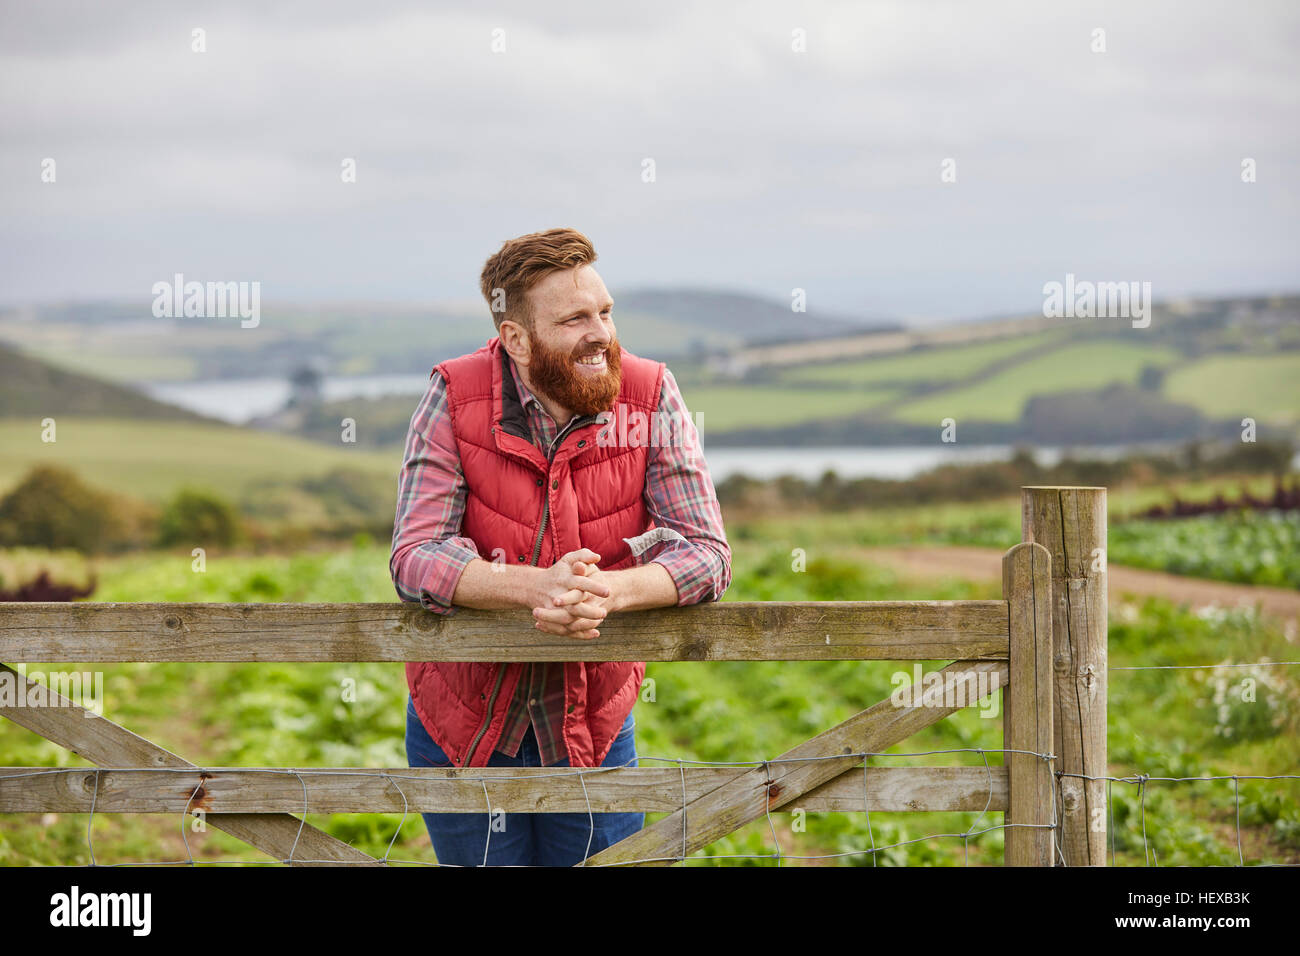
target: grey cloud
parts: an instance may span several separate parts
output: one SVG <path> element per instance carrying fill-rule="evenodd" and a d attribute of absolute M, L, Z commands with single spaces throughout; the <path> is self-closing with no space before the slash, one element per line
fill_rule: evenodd
<path fill-rule="evenodd" d="M 133 294 L 148 277 L 180 271 L 263 278 L 267 299 L 380 298 L 425 301 L 470 295 L 481 262 L 505 236 L 567 222 L 590 230 L 609 278 L 628 285 L 685 283 L 741 287 L 783 298 L 797 284 L 829 310 L 953 317 L 1033 307 L 1044 279 L 1108 268 L 1155 281 L 1157 294 L 1296 285 L 1299 12 L 1291 4 L 1179 3 L 594 4 L 240 3 L 7 3 L 0 7 L 0 202 L 7 213 L 0 241 L 0 299 L 18 301 Z M 1243 155 L 1260 161 L 1260 182 L 1245 187 L 1236 176 Z M 48 155 L 60 163 L 57 185 L 39 183 L 39 161 Z M 189 52 L 190 27 L 208 30 L 208 53 Z M 339 183 L 342 157 L 358 159 L 358 183 Z M 958 183 L 939 184 L 939 161 L 957 159 Z M 1087 51 L 1092 27 L 1107 29 L 1107 54 Z M 808 54 L 790 52 L 792 28 L 808 30 Z M 507 53 L 489 52 L 492 28 L 506 29 Z M 640 182 L 641 161 L 657 162 L 657 183 Z"/>

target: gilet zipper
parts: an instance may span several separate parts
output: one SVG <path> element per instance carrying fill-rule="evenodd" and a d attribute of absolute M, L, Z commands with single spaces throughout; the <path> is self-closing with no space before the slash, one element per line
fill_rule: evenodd
<path fill-rule="evenodd" d="M 479 742 L 490 725 L 493 707 L 504 678 L 505 666 L 499 666 L 496 682 L 488 702 L 485 720 L 473 739 L 466 753 L 464 765 L 468 767 Z M 530 564 L 535 566 L 540 556 L 540 550 L 549 514 L 549 494 L 544 485 L 544 508 Z M 546 453 L 548 465 L 547 475 L 549 479 L 549 465 L 553 458 L 556 443 L 575 425 L 589 423 L 575 416 L 555 438 Z M 595 422 L 598 416 L 587 416 L 585 418 Z"/>
<path fill-rule="evenodd" d="M 576 425 L 587 424 L 598 420 L 598 416 L 585 416 L 581 418 L 575 416 L 557 435 L 546 452 L 548 467 L 546 477 L 549 478 L 549 465 L 553 459 L 556 444 Z M 544 493 L 544 507 L 530 564 L 536 565 L 540 555 L 540 550 L 549 515 L 549 493 Z"/>
<path fill-rule="evenodd" d="M 544 508 L 541 521 L 530 564 L 535 566 L 539 558 L 541 545 L 549 514 L 549 495 L 547 495 L 544 501 Z"/>
<path fill-rule="evenodd" d="M 492 709 L 504 677 L 505 667 L 500 665 L 494 688 L 488 702 L 487 717 L 468 748 L 463 766 L 468 767 L 476 747 L 490 724 Z"/>

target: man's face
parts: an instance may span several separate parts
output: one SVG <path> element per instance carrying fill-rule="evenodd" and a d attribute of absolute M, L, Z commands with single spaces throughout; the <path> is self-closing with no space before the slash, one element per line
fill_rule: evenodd
<path fill-rule="evenodd" d="M 527 370 L 532 387 L 576 415 L 593 415 L 611 408 L 621 386 L 620 350 L 612 317 L 612 299 L 594 268 L 586 265 L 549 274 L 529 291 L 533 322 Z"/>

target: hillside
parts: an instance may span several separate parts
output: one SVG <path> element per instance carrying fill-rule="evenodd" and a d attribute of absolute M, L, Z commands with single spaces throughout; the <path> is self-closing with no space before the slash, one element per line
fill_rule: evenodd
<path fill-rule="evenodd" d="M 153 318 L 146 300 L 134 305 L 112 302 L 56 305 L 0 310 L 0 339 L 59 367 L 123 383 L 287 376 L 302 364 L 316 364 L 329 375 L 426 374 L 435 363 L 478 348 L 496 332 L 486 308 L 450 306 L 405 307 L 386 304 L 307 306 L 265 304 L 258 326 L 246 329 L 232 319 Z M 726 352 L 765 340 L 845 334 L 884 326 L 879 323 L 819 313 L 792 313 L 789 304 L 742 293 L 688 289 L 613 291 L 619 338 L 634 353 L 663 360 L 687 360 L 709 352 Z"/>
<path fill-rule="evenodd" d="M 937 441 L 941 421 L 956 421 L 959 441 L 967 443 L 1101 444 L 1239 436 L 1243 417 L 1256 420 L 1263 440 L 1300 437 L 1300 296 L 1157 302 L 1147 329 L 1112 320 L 1048 320 L 1032 315 L 922 329 L 872 328 L 838 316 L 813 316 L 810 333 L 795 341 L 775 342 L 776 331 L 789 331 L 789 311 L 782 305 L 752 297 L 695 290 L 657 290 L 619 298 L 619 337 L 632 351 L 668 362 L 708 443 L 736 446 L 927 445 Z M 79 312 L 58 312 L 49 324 L 0 317 L 0 335 L 17 329 L 71 361 L 84 361 L 106 376 L 117 359 L 137 368 L 164 360 L 149 348 L 168 348 L 194 372 L 237 364 L 245 377 L 258 367 L 293 367 L 317 345 L 332 352 L 332 372 L 356 371 L 401 352 L 401 368 L 427 373 L 430 362 L 481 346 L 479 319 L 391 309 L 364 323 L 344 308 L 287 314 L 254 330 L 194 326 L 168 334 L 144 334 L 141 324 L 92 322 Z M 22 360 L 6 378 L 0 415 L 51 409 L 101 414 L 103 408 L 122 418 L 194 418 L 114 386 Z M 392 450 L 403 442 L 417 395 L 370 399 L 354 398 L 305 407 L 302 414 L 283 418 L 292 434 L 337 448 L 340 420 L 355 419 L 359 447 Z M 77 335 L 96 345 L 94 352 L 58 343 Z M 204 351 L 190 355 L 188 341 L 203 343 Z"/>
<path fill-rule="evenodd" d="M 738 364 L 716 356 L 668 362 L 707 441 L 719 446 L 928 445 L 938 440 L 939 423 L 949 418 L 958 423 L 957 440 L 968 443 L 1105 444 L 1203 438 L 1238 439 L 1243 417 L 1257 421 L 1260 440 L 1296 437 L 1300 416 L 1300 299 L 1259 299 L 1160 306 L 1150 328 L 1044 321 L 1039 316 L 906 332 L 886 331 L 776 345 L 747 346 L 728 354 L 747 358 Z M 403 441 L 416 396 L 328 402 L 307 411 L 296 435 L 334 442 L 342 417 L 357 421 L 359 443 L 380 448 Z M 838 358 L 808 362 L 808 354 L 823 351 Z"/>
<path fill-rule="evenodd" d="M 215 424 L 212 420 L 189 411 L 156 401 L 137 391 L 102 379 L 62 369 L 23 354 L 0 343 L 0 418 L 81 415 L 109 416 L 139 420 L 203 423 Z"/>
<path fill-rule="evenodd" d="M 123 386 L 48 365 L 0 345 L 0 497 L 14 487 L 37 465 L 55 465 L 71 470 L 96 488 L 140 502 L 160 504 L 182 487 L 197 487 L 228 497 L 243 513 L 270 522 L 287 521 L 323 525 L 360 515 L 367 517 L 391 512 L 401 450 L 372 451 L 339 442 L 336 428 L 333 443 L 233 426 L 155 400 Z M 57 441 L 41 441 L 41 420 L 48 417 L 55 419 Z"/>
<path fill-rule="evenodd" d="M 1148 329 L 1112 320 L 1046 320 L 1036 316 L 897 333 L 873 333 L 746 349 L 696 375 L 679 376 L 689 407 L 702 417 L 707 438 L 717 444 L 790 446 L 934 443 L 944 419 L 956 421 L 959 441 L 977 443 L 1100 444 L 1218 437 L 1239 439 L 1242 419 L 1255 419 L 1262 438 L 1295 439 L 1300 427 L 1300 296 L 1157 303 Z"/>

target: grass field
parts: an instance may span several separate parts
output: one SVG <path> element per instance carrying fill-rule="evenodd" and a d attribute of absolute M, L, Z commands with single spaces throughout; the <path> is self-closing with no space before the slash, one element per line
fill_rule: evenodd
<path fill-rule="evenodd" d="M 1167 397 L 1196 407 L 1207 414 L 1217 417 L 1241 416 L 1254 418 L 1258 422 L 1292 422 L 1300 417 L 1300 351 L 1273 355 L 1215 356 L 1173 370 L 1165 382 L 1164 391 Z"/>
<path fill-rule="evenodd" d="M 60 368 L 90 376 L 127 384 L 137 381 L 185 381 L 195 377 L 196 365 L 192 357 L 160 351 L 148 351 L 134 350 L 129 354 L 81 351 L 68 348 L 44 348 L 31 351 L 34 357 Z"/>
<path fill-rule="evenodd" d="M 25 353 L 57 367 L 126 385 L 137 380 L 183 381 L 202 376 L 201 368 L 204 356 L 217 352 L 231 352 L 245 357 L 284 341 L 283 332 L 267 324 L 255 329 L 241 329 L 239 320 L 190 320 L 189 324 L 173 328 L 165 324 L 148 326 L 148 334 L 138 334 L 144 328 L 137 318 L 123 318 L 121 325 L 135 327 L 137 334 L 121 333 L 118 323 L 86 326 L 62 322 L 0 322 L 0 338 L 17 345 Z"/>
<path fill-rule="evenodd" d="M 1300 352 L 1266 355 L 1219 355 L 1189 362 L 1174 349 L 1135 338 L 1083 339 L 1076 330 L 1058 330 L 1019 337 L 856 360 L 792 367 L 776 372 L 776 383 L 729 384 L 703 380 L 689 363 L 681 363 L 679 380 L 691 411 L 699 414 L 706 436 L 741 429 L 780 428 L 869 413 L 883 420 L 930 426 L 950 417 L 962 422 L 1015 423 L 1032 397 L 1067 390 L 1092 390 L 1114 383 L 1136 384 L 1145 365 L 1169 371 L 1160 395 L 1166 399 L 1192 405 L 1211 418 L 1250 416 L 1262 423 L 1290 425 L 1300 419 Z M 88 354 L 65 346 L 40 345 L 40 354 L 82 372 L 114 378 L 183 379 L 193 372 L 193 356 L 167 353 L 163 342 L 156 352 L 133 352 L 128 355 Z M 404 430 L 415 396 L 394 403 L 401 415 L 373 403 L 364 405 L 372 419 L 367 438 L 395 445 L 392 436 Z M 372 371 L 367 351 L 341 354 L 339 371 L 354 374 Z M 0 466 L 0 483 L 13 480 L 14 462 L 29 460 L 20 443 Z M 235 460 L 249 457 L 249 447 L 265 448 L 264 440 L 243 448 L 232 438 L 226 448 Z M 131 434 L 125 440 L 152 448 L 171 439 Z M 368 334 L 363 325 L 344 324 L 339 334 L 361 341 Z M 221 348 L 248 348 L 252 339 L 227 335 Z M 319 460 L 321 452 L 308 453 L 292 445 L 288 456 Z M 14 426 L 0 419 L 0 441 L 12 440 Z M 102 457 L 116 481 L 122 472 Z M 218 330 L 198 330 L 194 335 L 215 337 Z M 103 442 L 91 454 L 101 456 Z M 200 448 L 198 460 L 210 457 Z"/>
<path fill-rule="evenodd" d="M 690 414 L 698 415 L 706 446 L 709 433 L 745 428 L 774 427 L 814 421 L 820 418 L 840 416 L 868 410 L 896 396 L 897 390 L 885 388 L 866 389 L 802 390 L 772 386 L 683 386 L 682 390 Z"/>
<path fill-rule="evenodd" d="M 446 308 L 374 304 L 277 307 L 266 304 L 257 327 L 245 329 L 237 318 L 211 319 L 151 320 L 147 310 L 121 309 L 112 322 L 101 309 L 97 322 L 29 321 L 8 317 L 0 309 L 0 338 L 57 366 L 118 382 L 145 380 L 183 381 L 198 378 L 247 375 L 258 376 L 288 375 L 297 356 L 325 358 L 333 375 L 428 371 L 441 358 L 478 348 L 496 333 L 485 305 Z M 662 315 L 619 311 L 618 336 L 631 351 L 641 356 L 696 353 L 707 348 L 734 348 L 742 342 L 741 333 L 704 322 L 678 320 Z"/>
<path fill-rule="evenodd" d="M 795 367 L 784 370 L 780 376 L 782 381 L 793 384 L 841 385 L 854 388 L 886 384 L 911 387 L 923 384 L 944 384 L 976 374 L 993 363 L 1006 360 L 1054 341 L 1062 341 L 1070 332 L 1052 331 L 1027 336 L 942 348 L 925 349 L 891 356 Z"/>
<path fill-rule="evenodd" d="M 1073 389 L 1097 389 L 1112 383 L 1135 384 L 1144 365 L 1168 365 L 1179 357 L 1173 350 L 1112 341 L 1069 345 L 1028 362 L 1010 368 L 977 383 L 928 396 L 906 404 L 896 411 L 894 417 L 912 423 L 936 423 L 949 416 L 960 422 L 974 420 L 1009 422 L 1019 419 L 1026 402 L 1035 395 Z"/>
<path fill-rule="evenodd" d="M 0 419 L 0 493 L 14 486 L 36 464 L 57 464 L 75 469 L 86 481 L 98 487 L 152 501 L 164 500 L 184 484 L 204 487 L 232 497 L 259 481 L 318 475 L 343 465 L 392 476 L 394 495 L 401 452 L 365 451 L 350 445 L 331 446 L 269 433 L 218 425 L 157 423 L 112 419 L 58 417 L 56 443 L 42 442 L 40 420 Z"/>
<path fill-rule="evenodd" d="M 866 510 L 850 513 L 811 511 L 796 513 L 786 508 L 765 518 L 746 514 L 744 522 L 727 522 L 733 538 L 763 540 L 794 527 L 803 542 L 795 546 L 810 548 L 814 543 L 832 547 L 870 547 L 915 544 L 946 544 L 1009 548 L 1021 540 L 1019 496 L 977 502 L 930 504 Z M 1175 495 L 1185 501 L 1207 501 L 1217 493 L 1246 491 L 1258 497 L 1267 497 L 1274 488 L 1272 477 L 1243 475 L 1200 480 L 1181 480 L 1157 484 L 1136 482 L 1107 488 L 1107 504 L 1112 527 L 1153 505 L 1168 505 Z"/>
<path fill-rule="evenodd" d="M 1198 577 L 1280 587 L 1300 588 L 1300 513 L 1249 512 L 1205 515 L 1176 521 L 1164 520 L 1133 521 L 1111 528 L 1108 543 L 1110 559 L 1117 563 Z"/>
<path fill-rule="evenodd" d="M 1153 600 L 1111 604 L 1109 743 L 1112 775 L 1186 776 L 1293 773 L 1300 760 L 1300 676 L 1293 667 L 1117 671 L 1135 665 L 1201 665 L 1293 659 L 1294 650 L 1280 627 L 1243 611 L 1196 613 Z M 405 685 L 400 664 L 142 664 L 105 666 L 106 716 L 196 762 L 217 766 L 406 766 L 402 740 Z M 899 665 L 884 662 L 650 663 L 651 697 L 636 704 L 638 750 L 645 766 L 673 766 L 650 758 L 740 762 L 770 758 L 890 694 Z M 995 584 L 906 578 L 861 559 L 861 545 L 918 533 L 1003 536 L 1015 521 L 1014 503 L 987 506 L 773 517 L 754 523 L 730 522 L 734 581 L 724 600 L 995 599 Z M 999 814 L 808 813 L 805 832 L 794 832 L 788 813 L 755 822 L 692 858 L 692 865 L 774 865 L 774 829 L 787 865 L 872 865 L 871 845 L 878 865 L 997 864 L 1003 848 Z M 98 563 L 102 585 L 95 600 L 393 601 L 386 546 L 359 542 L 353 548 L 270 558 L 210 553 L 206 573 L 193 573 L 188 553 L 144 554 Z M 1112 787 L 1115 863 L 1141 866 L 1153 853 L 1161 865 L 1231 865 L 1237 861 L 1233 782 L 1151 783 L 1143 794 L 1127 783 Z M 1245 863 L 1300 863 L 1300 788 L 1294 780 L 1241 780 L 1241 814 Z M 88 863 L 85 813 L 0 817 L 0 864 Z M 96 857 L 100 863 L 185 858 L 178 815 L 96 815 L 93 829 Z M 969 709 L 936 725 L 872 762 L 878 766 L 984 764 L 972 752 L 903 757 L 904 752 L 1001 747 L 1001 722 Z M 309 816 L 310 822 L 379 856 L 396 833 L 395 860 L 433 860 L 422 820 L 393 814 Z M 8 764 L 81 767 L 85 761 L 11 724 L 2 724 L 0 750 Z M 266 859 L 216 830 L 187 834 L 197 860 L 229 862 Z M 339 688 L 350 677 L 359 687 L 356 702 L 343 703 Z M 794 548 L 807 551 L 806 570 L 791 567 Z M 960 833 L 996 827 L 964 840 Z M 819 861 L 788 857 L 833 855 Z"/>

